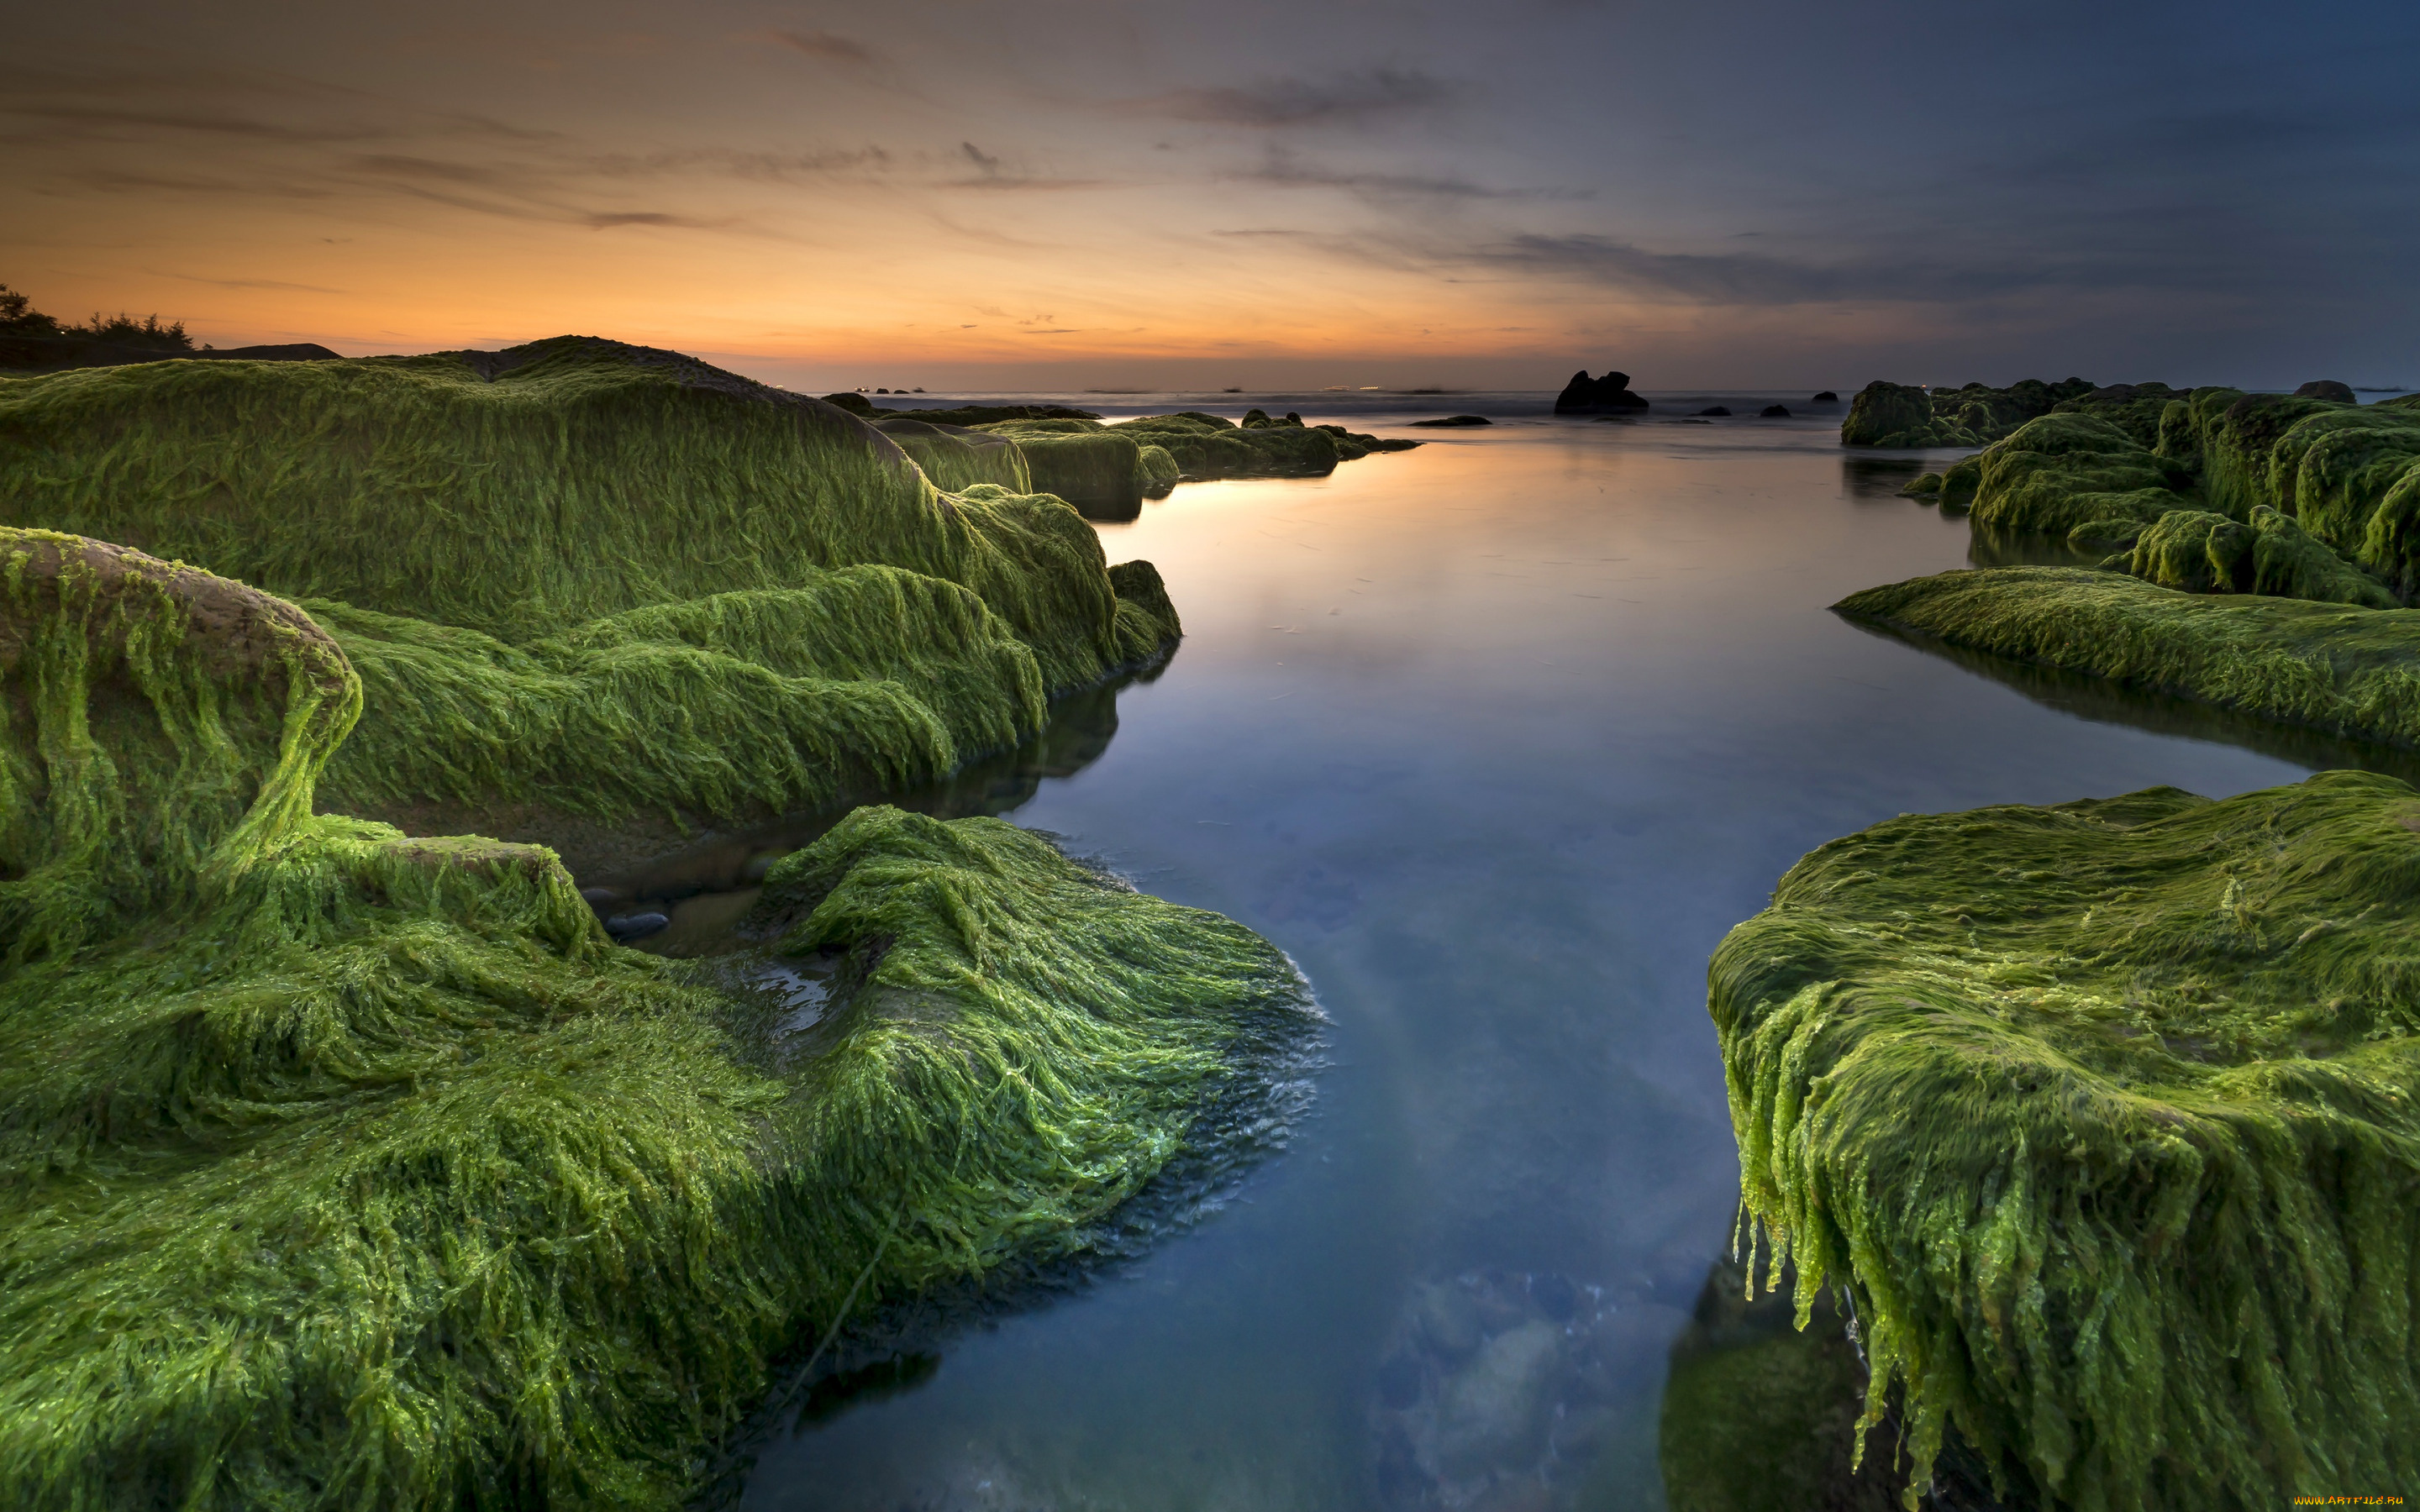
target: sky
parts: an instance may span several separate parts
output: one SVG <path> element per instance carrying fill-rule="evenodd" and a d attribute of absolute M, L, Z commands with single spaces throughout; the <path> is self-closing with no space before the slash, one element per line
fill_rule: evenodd
<path fill-rule="evenodd" d="M 0 278 L 54 315 L 158 311 L 216 346 L 314 340 L 349 354 L 505 345 L 571 332 L 675 347 L 791 387 L 963 390 L 1355 385 L 1554 389 L 1576 368 L 1626 370 L 1639 388 L 1845 386 L 2068 377 L 2277 388 L 2321 376 L 2366 385 L 2420 384 L 2420 5 L 2030 0 L 2024 6 L 1504 0 L 1448 3 L 895 0 L 878 5 L 722 3 L 90 3 L 43 8 L 8 0 L 0 100 Z"/>

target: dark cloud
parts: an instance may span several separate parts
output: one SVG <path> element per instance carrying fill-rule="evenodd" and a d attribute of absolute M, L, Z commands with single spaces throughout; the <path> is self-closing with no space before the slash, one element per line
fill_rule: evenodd
<path fill-rule="evenodd" d="M 985 153 L 970 142 L 961 142 L 960 148 L 965 157 L 986 175 L 997 175 L 1001 169 L 1001 160 Z"/>
<path fill-rule="evenodd" d="M 1142 113 L 1201 122 L 1264 128 L 1341 123 L 1443 106 L 1454 96 L 1452 86 L 1424 72 L 1384 69 L 1316 79 L 1280 78 L 1248 85 L 1187 89 L 1125 102 L 1125 108 Z"/>
<path fill-rule="evenodd" d="M 854 66 L 867 66 L 880 61 L 877 54 L 858 40 L 829 32 L 777 30 L 771 34 L 775 40 L 810 56 L 827 61 Z"/>

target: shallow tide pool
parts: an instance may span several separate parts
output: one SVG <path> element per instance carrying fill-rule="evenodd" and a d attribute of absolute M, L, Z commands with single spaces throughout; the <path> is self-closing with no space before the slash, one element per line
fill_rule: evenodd
<path fill-rule="evenodd" d="M 1164 897 L 1234 916 L 1294 955 L 1332 1019 L 1314 1103 L 1291 1146 L 1200 1222 L 1081 1285 L 944 1330 L 768 1423 L 741 1502 L 772 1512 L 928 1509 L 1654 1508 L 1668 1504 L 1658 1426 L 1670 1353 L 1730 1243 L 1738 1174 L 1703 982 L 1708 953 L 1805 851 L 1892 814 L 2106 795 L 2167 782 L 2216 796 L 2298 779 L 2332 748 L 1915 647 L 1839 621 L 1825 607 L 1854 589 L 1969 563 L 1968 527 L 1895 495 L 1912 465 L 1841 451 L 1834 419 L 1594 424 L 1533 417 L 1466 431 L 1404 431 L 1402 411 L 1351 423 L 1431 442 L 1311 480 L 1188 485 L 1101 533 L 1110 559 L 1156 563 L 1184 618 L 1187 639 L 1159 676 L 1071 703 L 1043 752 L 993 764 L 958 785 L 948 812 L 1003 811 Z M 685 904 L 682 930 L 703 938 L 736 907 Z"/>

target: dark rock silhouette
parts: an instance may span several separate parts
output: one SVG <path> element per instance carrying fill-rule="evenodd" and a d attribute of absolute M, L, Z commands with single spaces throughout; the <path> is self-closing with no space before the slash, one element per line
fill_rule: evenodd
<path fill-rule="evenodd" d="M 1775 404 L 1764 407 L 1760 412 L 1760 418 L 1790 418 L 1792 412 L 1784 406 Z"/>
<path fill-rule="evenodd" d="M 0 336 L 0 371 L 22 374 L 171 361 L 339 361 L 343 355 L 320 345 L 306 343 L 263 345 L 222 349 L 181 350 L 63 336 Z"/>
<path fill-rule="evenodd" d="M 1819 392 L 1811 396 L 1809 403 L 1839 403 L 1839 396 L 1836 392 L 1827 390 Z"/>
<path fill-rule="evenodd" d="M 2334 402 L 2350 404 L 2358 402 L 2355 393 L 2349 385 L 2337 380 L 2315 380 L 2300 385 L 2294 392 L 2295 396 L 2314 398 Z"/>
<path fill-rule="evenodd" d="M 1486 417 L 1464 414 L 1410 423 L 1413 426 L 1420 428 L 1439 428 L 1492 425 L 1492 421 Z"/>
<path fill-rule="evenodd" d="M 1733 413 L 1726 407 L 1717 405 L 1706 408 L 1697 412 L 1699 416 L 1709 417 L 1729 417 Z"/>
<path fill-rule="evenodd" d="M 1575 375 L 1555 402 L 1556 414 L 1584 414 L 1648 409 L 1650 403 L 1630 390 L 1628 374 L 1609 370 L 1600 378 L 1591 378 L 1584 369 Z"/>

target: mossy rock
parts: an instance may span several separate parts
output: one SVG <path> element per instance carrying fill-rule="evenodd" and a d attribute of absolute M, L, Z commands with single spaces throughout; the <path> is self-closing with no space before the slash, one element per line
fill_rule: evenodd
<path fill-rule="evenodd" d="M 2056 384 L 2027 378 L 2002 390 L 1973 382 L 1958 390 L 1919 388 L 1881 381 L 1870 383 L 1854 397 L 1841 431 L 1842 444 L 1884 448 L 1931 448 L 1947 446 L 1978 446 L 1998 440 L 2091 387 L 2085 379 L 2071 378 Z"/>
<path fill-rule="evenodd" d="M 1118 424 L 1112 430 L 1132 436 L 1139 443 L 1160 446 L 1170 454 L 1184 476 L 1200 481 L 1230 478 L 1317 476 L 1331 472 L 1350 449 L 1356 456 L 1377 447 L 1351 448 L 1346 444 L 1351 433 L 1322 426 L 1268 423 L 1244 427 L 1202 412 L 1187 411 L 1165 416 L 1147 416 Z"/>
<path fill-rule="evenodd" d="M 302 363 L 167 363 L 0 381 L 0 526 L 20 522 L 132 542 L 308 603 L 317 621 L 345 644 L 379 695 L 327 787 L 332 801 L 396 820 L 434 811 L 485 828 L 502 810 L 537 805 L 518 834 L 552 836 L 566 814 L 688 824 L 757 817 L 937 777 L 1039 729 L 1045 701 L 1167 652 L 1174 632 L 1115 596 L 1098 535 L 1057 498 L 1031 491 L 1025 454 L 1012 440 L 901 419 L 891 436 L 829 405 L 756 384 L 673 353 L 566 337 L 507 351 Z M 1131 440 L 1103 441 L 1133 467 Z"/>
<path fill-rule="evenodd" d="M 2204 511 L 2177 510 L 2158 517 L 2135 541 L 2126 570 L 2161 586 L 2199 593 L 2249 593 L 2383 609 L 2397 608 L 2395 596 L 2304 531 L 2295 519 L 2267 506 L 2256 506 L 2249 525 Z"/>
<path fill-rule="evenodd" d="M 908 415 L 876 421 L 875 427 L 902 448 L 939 490 L 957 491 L 977 484 L 992 484 L 1019 494 L 1040 492 L 1031 475 L 1023 452 L 1010 439 L 968 427 L 936 424 Z"/>
<path fill-rule="evenodd" d="M 2420 748 L 2420 611 L 2243 594 L 2204 595 L 2169 590 L 2120 574 L 2075 568 L 2008 567 L 1946 573 L 1860 592 L 1834 606 L 1844 616 L 1942 640 L 1953 645 L 2101 677 L 2335 735 Z"/>
<path fill-rule="evenodd" d="M 1952 1423 L 1989 1462 L 2023 1467 L 2018 1502 L 2078 1509 L 2257 1507 L 2351 1485 L 2404 1487 L 2420 1478 L 2420 1359 L 2411 1333 L 2420 1310 L 2420 1115 L 2409 1090 L 2420 1070 L 2420 793 L 2388 777 L 2328 771 L 2303 783 L 2214 803 L 2166 788 L 2103 801 L 1900 818 L 1818 849 L 1782 879 L 1772 907 L 1728 936 L 1711 964 L 1711 1005 L 1723 1048 L 1747 1206 L 1796 1270 L 1798 1288 L 1848 1286 L 1872 1367 L 1869 1419 L 1894 1381 L 1904 1386 L 1916 1485 Z"/>
<path fill-rule="evenodd" d="M 1127 1201 L 1173 1164 L 1227 1170 L 1281 1137 L 1316 1011 L 1286 957 L 1233 922 L 1141 896 L 1011 825 L 862 810 L 777 871 L 768 891 L 838 970 L 819 1008 L 613 947 L 551 852 L 473 838 L 423 839 L 314 810 L 314 779 L 339 750 L 364 690 L 336 643 L 293 606 L 230 580 L 80 537 L 12 530 L 0 539 L 0 1499 L 14 1507 L 677 1506 L 764 1386 L 770 1358 L 858 1305 L 1029 1272 L 1119 1237 Z M 1165 607 L 1154 573 L 1126 569 L 1137 598 Z"/>

